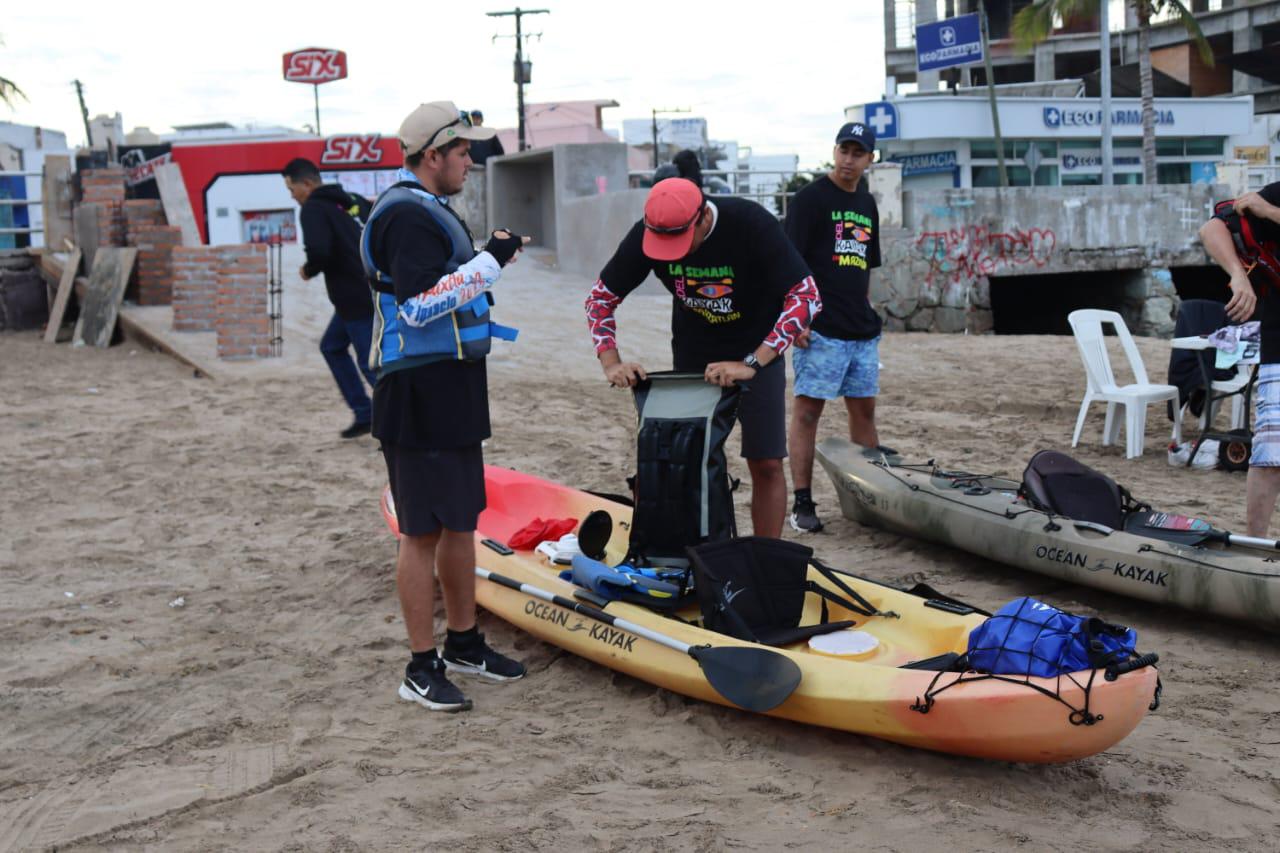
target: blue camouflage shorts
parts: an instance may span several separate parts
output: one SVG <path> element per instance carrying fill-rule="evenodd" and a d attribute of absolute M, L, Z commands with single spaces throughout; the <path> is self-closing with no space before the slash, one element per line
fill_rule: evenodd
<path fill-rule="evenodd" d="M 811 330 L 808 348 L 793 349 L 794 391 L 795 395 L 827 400 L 843 397 L 856 398 L 872 398 L 878 395 L 879 360 L 878 351 L 880 336 L 867 340 L 844 340 L 825 337 Z"/>
<path fill-rule="evenodd" d="M 1249 464 L 1252 467 L 1280 467 L 1280 364 L 1261 364 L 1259 368 L 1255 397 L 1256 409 L 1256 421 Z"/>

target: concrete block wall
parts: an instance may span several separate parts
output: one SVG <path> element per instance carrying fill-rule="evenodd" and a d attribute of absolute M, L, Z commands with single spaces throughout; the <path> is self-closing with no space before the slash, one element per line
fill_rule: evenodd
<path fill-rule="evenodd" d="M 234 244 L 217 247 L 218 257 L 215 330 L 217 334 L 217 351 L 220 358 L 235 360 L 269 357 L 271 353 L 268 311 L 267 275 L 268 271 L 267 248 L 264 244 Z"/>
<path fill-rule="evenodd" d="M 138 251 L 135 273 L 137 280 L 137 300 L 139 305 L 167 305 L 173 302 L 174 276 L 172 258 L 173 250 L 182 245 L 181 227 L 161 224 L 137 225 L 133 233 L 132 240 Z"/>
<path fill-rule="evenodd" d="M 205 332 L 214 330 L 217 310 L 219 248 L 206 246 L 194 247 L 174 246 L 171 253 L 173 330 L 184 332 Z"/>

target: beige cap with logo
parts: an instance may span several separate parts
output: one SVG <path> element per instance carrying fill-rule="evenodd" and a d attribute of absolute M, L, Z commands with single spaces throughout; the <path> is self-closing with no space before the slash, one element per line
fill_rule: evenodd
<path fill-rule="evenodd" d="M 480 140 L 494 137 L 497 131 L 492 128 L 471 126 L 469 116 L 460 112 L 452 101 L 438 101 L 421 104 L 406 117 L 399 128 L 398 137 L 406 155 L 418 154 L 429 147 L 440 147 L 458 139 Z"/>

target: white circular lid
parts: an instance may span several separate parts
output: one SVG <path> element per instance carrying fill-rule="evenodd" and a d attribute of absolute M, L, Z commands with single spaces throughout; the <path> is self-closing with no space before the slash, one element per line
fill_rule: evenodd
<path fill-rule="evenodd" d="M 879 645 L 878 639 L 871 634 L 864 631 L 847 629 L 830 633 L 813 636 L 808 641 L 810 648 L 821 653 L 835 655 L 863 655 L 874 651 Z"/>

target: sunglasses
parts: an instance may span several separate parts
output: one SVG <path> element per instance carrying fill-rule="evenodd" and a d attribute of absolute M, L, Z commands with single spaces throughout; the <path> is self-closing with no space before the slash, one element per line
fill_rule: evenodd
<path fill-rule="evenodd" d="M 705 207 L 705 200 L 685 224 L 677 226 L 656 226 L 645 220 L 645 228 L 657 234 L 668 235 L 683 233 L 695 224 L 701 215 Z"/>
<path fill-rule="evenodd" d="M 431 147 L 438 136 L 445 131 L 450 128 L 461 124 L 467 127 L 473 127 L 469 114 L 462 112 L 457 119 L 443 126 L 436 131 L 421 148 L 417 150 L 414 154 L 420 153 Z"/>

